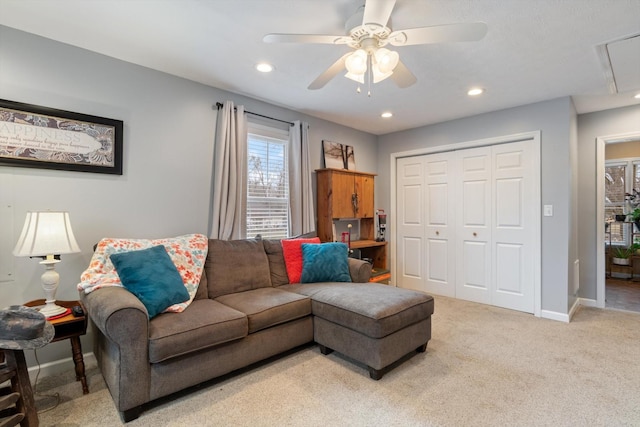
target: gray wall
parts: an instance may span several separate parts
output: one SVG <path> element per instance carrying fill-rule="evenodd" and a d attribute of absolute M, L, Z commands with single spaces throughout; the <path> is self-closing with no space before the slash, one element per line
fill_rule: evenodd
<path fill-rule="evenodd" d="M 578 193 L 579 175 L 577 115 L 572 105 L 569 127 L 570 170 L 570 215 L 569 220 L 570 224 L 569 229 L 569 256 L 568 260 L 570 264 L 568 267 L 568 292 L 567 309 L 570 310 L 577 301 L 579 292 L 579 272 L 576 272 L 575 262 L 579 262 L 579 250 L 580 238 L 578 230 L 579 219 L 578 208 Z"/>
<path fill-rule="evenodd" d="M 596 252 L 597 246 L 596 223 L 597 216 L 596 187 L 596 138 L 634 132 L 640 135 L 640 105 L 633 106 L 579 115 L 578 119 L 579 139 L 578 143 L 579 175 L 578 202 L 580 220 L 578 230 L 580 238 L 579 256 L 581 260 L 580 269 L 581 287 L 579 297 L 595 300 L 597 296 L 596 289 L 597 280 L 596 271 Z"/>
<path fill-rule="evenodd" d="M 539 130 L 541 131 L 541 199 L 543 205 L 553 205 L 554 217 L 542 217 L 542 309 L 556 313 L 567 314 L 569 305 L 568 295 L 571 276 L 570 243 L 573 236 L 571 225 L 571 177 L 570 142 L 572 138 L 572 123 L 575 119 L 575 111 L 571 99 L 567 97 L 480 115 L 381 136 L 378 143 L 378 206 L 390 211 L 390 154 L 427 147 L 445 145 Z"/>
<path fill-rule="evenodd" d="M 210 196 L 215 109 L 214 104 L 228 99 L 246 106 L 247 110 L 289 121 L 304 120 L 309 121 L 313 169 L 321 167 L 321 139 L 348 143 L 355 148 L 357 166 L 361 171 L 375 172 L 377 168 L 376 136 L 365 133 L 261 102 L 5 27 L 0 26 L 0 98 L 110 118 L 124 120 L 124 174 L 120 176 L 0 166 L 1 200 L 11 202 L 12 210 L 7 216 L 14 224 L 2 238 L 15 243 L 23 225 L 26 212 L 30 210 L 69 210 L 75 235 L 82 250 L 79 254 L 66 255 L 57 267 L 61 277 L 57 299 L 77 299 L 76 285 L 82 272 L 90 262 L 93 244 L 105 237 L 158 238 L 190 233 L 207 233 Z M 43 297 L 40 279 L 43 269 L 34 259 L 9 257 L 14 261 L 13 281 L 0 282 L 0 307 Z M 40 362 L 45 362 L 70 357 L 69 343 L 53 343 L 39 352 Z M 84 351 L 91 351 L 89 336 L 83 339 Z"/>

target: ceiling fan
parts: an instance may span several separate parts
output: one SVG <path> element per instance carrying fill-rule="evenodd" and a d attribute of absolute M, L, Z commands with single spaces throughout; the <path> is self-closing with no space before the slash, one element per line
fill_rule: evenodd
<path fill-rule="evenodd" d="M 399 88 L 406 88 L 414 84 L 417 80 L 413 74 L 399 59 L 398 53 L 388 49 L 384 46 L 404 46 L 447 42 L 474 41 L 482 39 L 487 31 L 487 25 L 483 22 L 448 24 L 392 31 L 390 17 L 397 0 L 367 0 L 345 24 L 348 35 L 280 34 L 276 33 L 264 35 L 263 41 L 270 43 L 301 43 L 346 45 L 354 49 L 341 57 L 310 84 L 308 89 L 314 90 L 322 88 L 332 79 L 346 68 L 347 72 L 344 76 L 360 83 L 376 83 L 390 77 Z"/>

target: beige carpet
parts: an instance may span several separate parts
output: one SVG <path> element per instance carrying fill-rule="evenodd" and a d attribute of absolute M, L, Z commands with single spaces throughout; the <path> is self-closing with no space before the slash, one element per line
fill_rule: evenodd
<path fill-rule="evenodd" d="M 366 370 L 334 353 L 323 357 L 316 346 L 311 346 L 237 375 L 204 385 L 150 406 L 131 426 L 480 426 L 640 426 L 640 314 L 581 307 L 570 324 L 536 318 L 530 315 L 437 296 L 433 323 L 433 337 L 425 354 L 419 354 L 397 367 L 377 382 L 369 379 Z M 90 394 L 83 397 L 79 384 L 73 381 L 73 373 L 42 379 L 38 387 L 44 393 L 60 392 L 61 402 L 56 408 L 40 414 L 41 426 L 120 426 L 120 419 L 96 366 L 88 366 Z M 51 399 L 41 396 L 37 398 L 40 409 L 51 403 Z"/>

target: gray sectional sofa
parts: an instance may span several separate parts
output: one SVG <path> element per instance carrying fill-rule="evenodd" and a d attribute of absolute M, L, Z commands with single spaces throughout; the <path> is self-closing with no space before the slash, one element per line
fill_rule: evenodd
<path fill-rule="evenodd" d="M 198 384 L 314 341 L 319 345 L 323 355 L 335 350 L 368 367 L 371 378 L 380 379 L 393 363 L 417 351 L 424 351 L 431 336 L 431 317 L 434 307 L 433 298 L 422 293 L 369 282 L 371 264 L 350 258 L 348 266 L 353 283 L 325 282 L 321 283 L 289 284 L 280 241 L 260 240 L 221 241 L 211 239 L 203 275 L 194 300 L 183 312 L 161 314 L 149 320 L 145 307 L 133 294 L 121 287 L 105 287 L 80 296 L 93 324 L 95 354 L 103 376 L 123 421 L 127 422 L 139 416 L 145 403 Z"/>

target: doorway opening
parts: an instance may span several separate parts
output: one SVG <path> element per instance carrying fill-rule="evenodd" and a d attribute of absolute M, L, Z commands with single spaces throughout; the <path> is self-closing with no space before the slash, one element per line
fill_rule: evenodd
<path fill-rule="evenodd" d="M 598 241 L 597 260 L 597 284 L 596 305 L 601 308 L 606 308 L 640 312 L 640 232 L 640 221 L 636 225 L 633 211 L 640 213 L 640 133 L 631 133 L 597 138 L 597 237 Z"/>

